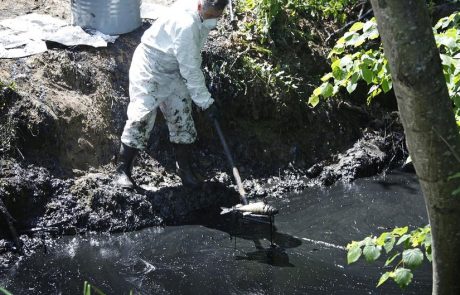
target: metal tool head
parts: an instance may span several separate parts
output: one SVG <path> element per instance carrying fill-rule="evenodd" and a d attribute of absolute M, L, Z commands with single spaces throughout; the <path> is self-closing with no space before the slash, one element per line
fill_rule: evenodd
<path fill-rule="evenodd" d="M 274 216 L 264 215 L 249 213 L 245 213 L 247 214 L 240 214 L 240 215 L 243 220 L 247 220 L 253 222 L 268 224 L 273 224 L 274 220 Z"/>

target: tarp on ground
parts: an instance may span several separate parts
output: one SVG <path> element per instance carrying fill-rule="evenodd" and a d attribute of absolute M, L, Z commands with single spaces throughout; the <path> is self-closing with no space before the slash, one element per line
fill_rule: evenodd
<path fill-rule="evenodd" d="M 28 56 L 35 54 L 41 53 L 47 50 L 45 41 L 50 41 L 69 46 L 74 46 L 83 45 L 95 47 L 106 47 L 108 42 L 114 42 L 118 36 L 109 36 L 96 31 L 84 31 L 81 27 L 69 25 L 66 21 L 47 15 L 32 13 L 0 21 L 0 58 L 16 58 Z"/>

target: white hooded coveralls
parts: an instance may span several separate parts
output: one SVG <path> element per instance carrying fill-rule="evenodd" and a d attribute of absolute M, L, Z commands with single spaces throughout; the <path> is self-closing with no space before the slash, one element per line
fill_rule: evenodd
<path fill-rule="evenodd" d="M 188 0 L 178 2 L 168 15 L 159 18 L 144 34 L 139 45 L 134 53 L 129 73 L 129 89 L 130 101 L 127 112 L 128 116 L 121 139 L 124 144 L 139 149 L 145 148 L 155 121 L 157 109 L 159 106 L 168 124 L 171 143 L 190 144 L 196 140 L 196 132 L 192 115 L 191 100 L 202 109 L 208 108 L 214 101 L 206 87 L 203 73 L 201 69 L 201 50 L 209 32 L 203 25 L 197 10 L 198 1 Z"/>

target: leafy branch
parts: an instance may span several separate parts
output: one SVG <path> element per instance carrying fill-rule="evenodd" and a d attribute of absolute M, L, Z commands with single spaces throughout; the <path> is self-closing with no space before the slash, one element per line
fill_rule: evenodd
<path fill-rule="evenodd" d="M 321 78 L 322 84 L 314 90 L 308 102 L 313 108 L 319 103 L 321 98 L 326 99 L 337 95 L 343 87 L 350 94 L 355 91 L 359 82 L 365 82 L 369 88 L 367 100 L 369 104 L 381 92 L 388 93 L 392 88 L 392 81 L 387 60 L 384 55 L 382 46 L 380 42 L 375 18 L 365 22 L 357 22 L 337 42 L 328 57 L 331 61 L 331 72 L 326 74 Z M 439 49 L 445 77 L 450 96 L 453 102 L 457 121 L 460 127 L 460 11 L 439 20 L 433 29 L 437 45 Z"/>
<path fill-rule="evenodd" d="M 432 243 L 431 232 L 431 227 L 428 225 L 422 228 L 418 228 L 408 233 L 408 227 L 398 227 L 389 232 L 383 232 L 379 237 L 375 236 L 370 236 L 361 241 L 353 241 L 347 245 L 347 261 L 349 265 L 357 261 L 363 256 L 367 262 L 374 262 L 382 255 L 383 249 L 388 257 L 385 262 L 384 267 L 393 267 L 393 270 L 385 272 L 380 278 L 377 284 L 377 288 L 391 278 L 402 288 L 407 287 L 412 280 L 413 276 L 412 271 L 423 263 L 425 257 L 430 263 L 432 259 L 431 245 Z M 402 251 L 395 249 L 395 245 L 403 248 Z"/>

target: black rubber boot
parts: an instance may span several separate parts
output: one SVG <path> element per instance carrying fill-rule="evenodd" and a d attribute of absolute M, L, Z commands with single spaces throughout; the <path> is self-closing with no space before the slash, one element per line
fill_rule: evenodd
<path fill-rule="evenodd" d="M 190 162 L 192 155 L 191 149 L 191 145 L 187 144 L 174 144 L 175 151 L 176 155 L 176 164 L 177 172 L 182 181 L 182 185 L 193 188 L 197 188 L 202 185 L 202 181 L 195 174 L 192 169 Z"/>
<path fill-rule="evenodd" d="M 130 147 L 122 143 L 120 149 L 116 171 L 116 184 L 123 188 L 130 189 L 134 189 L 136 185 L 135 184 L 131 176 L 131 174 L 134 163 L 135 158 L 138 153 L 138 149 Z"/>

